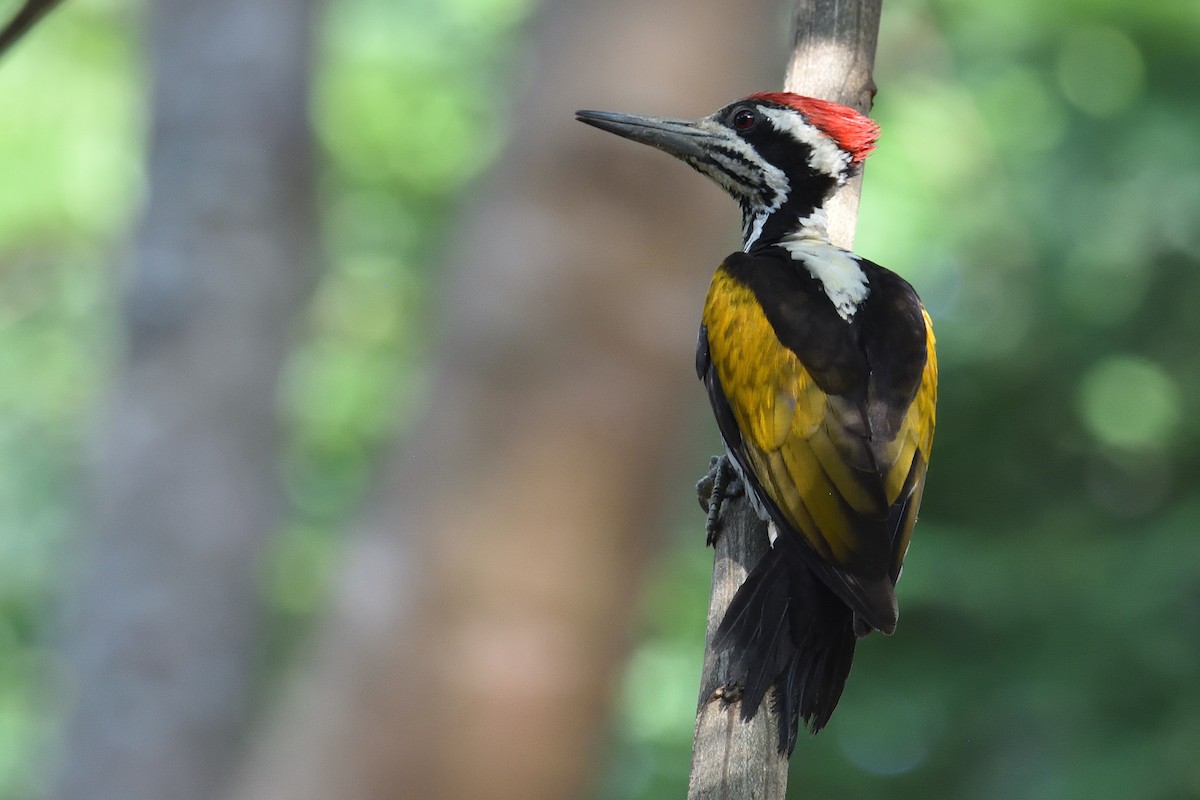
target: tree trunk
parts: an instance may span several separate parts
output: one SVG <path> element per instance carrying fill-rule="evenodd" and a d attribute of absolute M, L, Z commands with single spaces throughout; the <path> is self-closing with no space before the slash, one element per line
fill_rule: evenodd
<path fill-rule="evenodd" d="M 762 704 L 750 724 L 740 722 L 741 702 L 727 703 L 723 690 L 729 679 L 728 658 L 718 658 L 711 648 L 712 639 L 739 585 L 768 548 L 766 526 L 757 516 L 744 495 L 724 504 L 721 533 L 716 546 L 711 601 L 688 796 L 689 800 L 769 799 L 785 797 L 789 760 L 778 752 L 777 715 L 770 699 Z M 795 0 L 794 45 L 785 83 L 785 90 L 850 105 L 867 114 L 875 91 L 872 75 L 882 0 Z M 860 173 L 827 202 L 830 236 L 834 243 L 849 249 L 853 243 L 862 178 Z"/>
<path fill-rule="evenodd" d="M 718 190 L 664 155 L 594 131 L 573 121 L 573 110 L 588 107 L 700 116 L 745 92 L 756 83 L 744 54 L 760 53 L 773 9 L 712 0 L 582 3 L 555 0 L 544 9 L 531 84 L 515 111 L 514 141 L 497 174 L 474 196 L 470 221 L 453 229 L 448 306 L 429 406 L 349 551 L 335 608 L 326 620 L 314 660 L 301 675 L 236 796 L 245 800 L 407 798 L 571 798 L 585 796 L 602 741 L 610 695 L 628 647 L 634 598 L 665 521 L 663 499 L 678 485 L 675 454 L 704 398 L 691 366 L 698 315 L 709 276 L 723 255 L 736 247 L 736 209 Z"/>
<path fill-rule="evenodd" d="M 830 100 L 850 106 L 865 114 L 871 110 L 876 90 L 873 72 L 883 0 L 795 0 L 793 52 L 786 71 L 785 88 L 789 91 Z M 853 245 L 863 174 L 860 170 L 860 174 L 843 186 L 827 204 L 830 237 L 834 244 L 850 249 Z"/>
<path fill-rule="evenodd" d="M 149 61 L 154 75 L 148 199 L 134 247 L 125 311 L 126 345 L 90 467 L 90 514 L 78 576 L 70 585 L 65 649 L 73 688 L 55 797 L 67 800 L 188 800 L 213 797 L 230 772 L 241 747 L 259 630 L 258 557 L 265 539 L 278 523 L 276 383 L 298 309 L 305 303 L 313 276 L 314 214 L 307 105 L 312 10 L 307 0 L 160 0 L 152 8 Z"/>

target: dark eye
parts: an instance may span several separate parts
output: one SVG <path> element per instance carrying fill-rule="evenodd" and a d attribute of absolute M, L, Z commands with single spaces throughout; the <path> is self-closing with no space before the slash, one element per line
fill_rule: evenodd
<path fill-rule="evenodd" d="M 758 118 L 754 111 L 747 108 L 743 108 L 736 111 L 732 119 L 733 127 L 737 130 L 743 132 L 750 130 L 757 122 Z"/>

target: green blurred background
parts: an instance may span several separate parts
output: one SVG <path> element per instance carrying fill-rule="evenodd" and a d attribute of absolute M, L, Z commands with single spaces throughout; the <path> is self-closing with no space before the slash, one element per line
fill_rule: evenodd
<path fill-rule="evenodd" d="M 1200 798 L 1200 507 L 1197 408 L 1200 403 L 1200 120 L 1200 4 L 1177 2 L 888 0 L 880 38 L 876 111 L 885 134 L 867 172 L 856 250 L 906 276 L 921 291 L 937 327 L 942 375 L 938 433 L 923 513 L 900 590 L 903 622 L 896 637 L 865 640 L 837 716 L 823 735 L 800 743 L 792 766 L 795 797 Z M 314 114 L 320 145 L 325 273 L 286 374 L 288 527 L 276 541 L 266 580 L 273 609 L 270 680 L 293 651 L 325 597 L 323 581 L 382 444 L 402 430 L 426 379 L 425 326 L 435 285 L 428 267 L 462 189 L 500 153 L 506 103 L 526 45 L 532 0 L 335 0 L 324 9 Z M 85 0 L 54 14 L 0 73 L 0 799 L 39 794 L 41 753 L 54 736 L 62 705 L 47 687 L 57 668 L 51 646 L 66 547 L 77 528 L 90 423 L 119 353 L 118 268 L 143 192 L 144 76 L 139 60 L 140 7 L 121 0 Z M 680 797 L 686 783 L 711 562 L 689 486 L 678 487 L 678 532 L 651 582 L 595 796 L 603 800 Z"/>

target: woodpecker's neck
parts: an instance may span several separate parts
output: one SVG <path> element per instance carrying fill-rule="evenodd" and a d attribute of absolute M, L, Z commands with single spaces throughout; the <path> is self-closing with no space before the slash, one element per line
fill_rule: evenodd
<path fill-rule="evenodd" d="M 869 282 L 860 262 L 854 254 L 832 244 L 827 233 L 828 218 L 824 206 L 809 208 L 804 216 L 783 218 L 778 214 L 764 216 L 760 234 L 757 239 L 746 238 L 745 251 L 773 245 L 783 248 L 818 281 L 839 315 L 848 322 L 852 321 L 859 308 L 870 293 Z"/>
<path fill-rule="evenodd" d="M 814 187 L 809 192 L 793 191 L 778 208 L 772 209 L 759 206 L 743 206 L 743 248 L 745 252 L 779 243 L 785 238 L 799 235 L 828 241 L 827 220 L 824 204 L 828 198 L 826 187 Z"/>

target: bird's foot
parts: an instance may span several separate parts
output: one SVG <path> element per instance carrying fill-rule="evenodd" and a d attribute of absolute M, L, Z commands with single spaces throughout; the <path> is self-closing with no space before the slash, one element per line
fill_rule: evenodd
<path fill-rule="evenodd" d="M 725 500 L 742 495 L 746 489 L 726 454 L 712 457 L 708 472 L 696 485 L 700 506 L 707 514 L 705 527 L 706 533 L 706 543 L 711 546 L 715 545 L 720 535 L 721 523 L 721 510 Z"/>
<path fill-rule="evenodd" d="M 712 693 L 711 700 L 719 700 L 726 706 L 730 705 L 739 701 L 742 697 L 744 692 L 744 688 L 742 684 L 738 682 L 731 682 L 717 687 Z"/>

